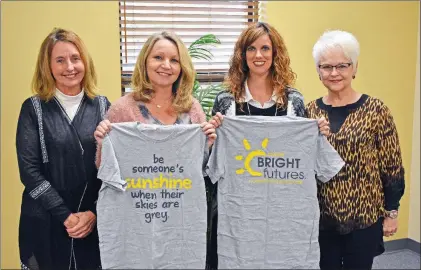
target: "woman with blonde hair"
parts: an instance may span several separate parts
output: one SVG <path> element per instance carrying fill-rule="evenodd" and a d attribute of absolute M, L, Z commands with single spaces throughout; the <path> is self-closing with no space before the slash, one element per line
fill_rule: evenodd
<path fill-rule="evenodd" d="M 212 125 L 207 123 L 204 112 L 200 104 L 192 95 L 195 78 L 195 73 L 192 61 L 184 44 L 174 33 L 164 32 L 151 35 L 142 48 L 138 56 L 132 78 L 132 92 L 120 98 L 110 107 L 105 120 L 99 124 L 94 134 L 98 144 L 96 163 L 98 168 L 100 164 L 102 140 L 111 129 L 111 123 L 128 122 L 138 122 L 146 124 L 172 125 L 177 124 L 202 124 L 203 130 L 208 137 L 208 142 L 210 146 L 216 137 L 215 131 Z"/>
<path fill-rule="evenodd" d="M 107 99 L 96 94 L 96 75 L 92 59 L 80 37 L 72 31 L 56 28 L 44 39 L 39 51 L 32 86 L 35 95 L 24 101 L 19 116 L 16 139 L 17 156 L 21 180 L 25 188 L 23 193 L 19 231 L 19 242 L 21 265 L 22 269 L 100 269 L 98 238 L 96 227 L 96 202 L 101 182 L 96 178 L 97 170 L 94 163 L 96 146 L 93 134 L 96 127 L 102 119 L 109 104 Z"/>
<path fill-rule="evenodd" d="M 208 147 L 212 145 L 216 137 L 214 126 L 206 122 L 205 114 L 199 102 L 192 97 L 195 78 L 194 67 L 186 47 L 176 34 L 169 32 L 161 32 L 150 36 L 143 46 L 138 56 L 132 78 L 132 92 L 122 97 L 112 104 L 107 114 L 106 119 L 99 124 L 95 132 L 95 137 L 98 143 L 97 158 L 96 163 L 98 167 L 112 166 L 105 162 L 101 163 L 102 142 L 107 133 L 111 131 L 111 123 L 136 122 L 143 124 L 164 125 L 180 125 L 201 124 L 202 130 L 207 137 Z M 108 226 L 99 214 L 100 220 L 99 229 L 101 238 L 106 233 L 104 227 Z M 208 158 L 209 149 L 204 149 L 204 166 Z M 128 262 L 123 267 L 134 267 L 140 265 L 133 262 Z M 192 260 L 201 261 L 202 257 L 198 255 Z M 197 228 L 201 228 L 200 217 L 198 217 Z M 198 237 L 196 245 L 203 240 Z M 199 200 L 196 210 L 201 208 Z M 113 257 L 108 261 L 114 261 L 113 255 L 107 255 Z M 108 247 L 104 244 L 104 253 Z M 200 247 L 196 252 L 201 253 Z M 161 235 L 158 228 L 157 235 Z M 159 246 L 154 248 L 159 251 Z M 173 267 L 179 267 L 174 263 Z M 186 210 L 186 213 L 193 210 Z M 104 266 L 107 261 L 103 261 Z M 142 155 L 146 153 L 138 153 Z"/>

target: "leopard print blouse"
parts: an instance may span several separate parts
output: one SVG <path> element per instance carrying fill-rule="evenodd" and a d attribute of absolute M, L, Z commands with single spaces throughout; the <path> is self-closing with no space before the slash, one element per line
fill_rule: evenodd
<path fill-rule="evenodd" d="M 320 224 L 320 230 L 327 230 L 333 229 L 345 234 L 357 229 L 361 229 L 369 227 L 385 214 L 385 208 L 397 208 L 404 191 L 404 172 L 397 130 L 391 112 L 379 99 L 365 95 L 365 100 L 358 106 L 351 107 L 348 115 L 338 131 L 330 134 L 327 139 L 340 155 L 346 164 L 337 175 L 328 182 L 324 184 L 318 181 L 318 195 L 321 215 Z M 319 118 L 323 116 L 329 121 L 329 112 L 320 98 L 307 104 L 306 111 L 309 118 Z M 385 196 L 388 201 L 393 201 L 393 205 L 385 205 Z"/>

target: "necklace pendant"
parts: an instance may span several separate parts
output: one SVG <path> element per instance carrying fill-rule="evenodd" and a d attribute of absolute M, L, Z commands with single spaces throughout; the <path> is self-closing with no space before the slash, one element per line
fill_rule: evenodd
<path fill-rule="evenodd" d="M 162 108 L 160 107 L 162 106 L 157 104 L 156 107 L 158 108 Z"/>

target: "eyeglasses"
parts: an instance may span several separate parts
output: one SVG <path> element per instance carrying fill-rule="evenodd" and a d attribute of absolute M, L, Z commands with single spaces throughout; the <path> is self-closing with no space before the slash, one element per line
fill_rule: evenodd
<path fill-rule="evenodd" d="M 353 63 L 339 63 L 341 64 L 333 65 L 335 66 L 327 64 L 320 65 L 318 66 L 320 70 L 326 73 L 330 73 L 333 72 L 334 67 L 338 72 L 343 72 L 347 70 L 352 64 Z"/>

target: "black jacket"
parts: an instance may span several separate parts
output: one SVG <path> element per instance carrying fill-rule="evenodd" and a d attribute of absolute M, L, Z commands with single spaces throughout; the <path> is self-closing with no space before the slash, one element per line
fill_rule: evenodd
<path fill-rule="evenodd" d="M 110 105 L 107 99 L 97 97 L 93 99 L 84 96 L 72 122 L 58 100 L 54 98 L 48 102 L 41 101 L 36 97 L 29 98 L 23 103 L 19 117 L 16 138 L 16 147 L 21 181 L 25 187 L 22 197 L 21 215 L 19 229 L 19 241 L 20 255 L 22 268 L 51 269 L 67 269 L 71 268 L 86 269 L 95 269 L 100 268 L 98 237 L 96 230 L 83 239 L 73 239 L 69 237 L 63 223 L 71 213 L 81 212 L 89 210 L 96 214 L 96 202 L 101 183 L 97 176 L 97 170 L 94 163 L 96 148 L 95 140 L 93 134 L 106 109 Z"/>

